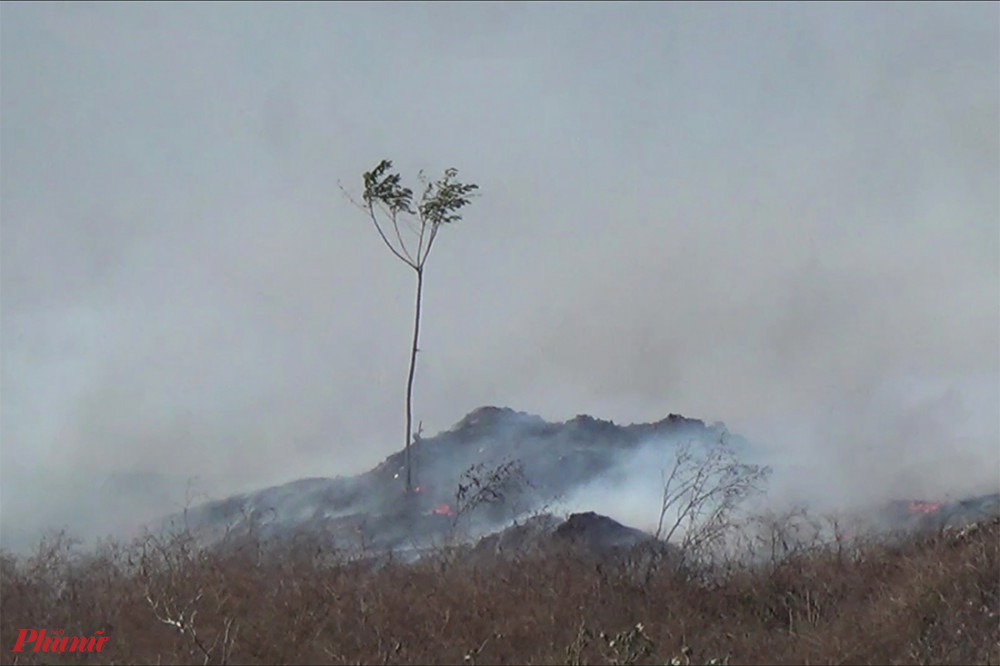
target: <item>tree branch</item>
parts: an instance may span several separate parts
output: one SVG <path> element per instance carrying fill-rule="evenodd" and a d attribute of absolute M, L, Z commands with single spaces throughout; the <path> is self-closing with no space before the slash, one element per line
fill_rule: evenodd
<path fill-rule="evenodd" d="M 398 219 L 395 213 L 391 217 L 396 236 L 404 253 L 405 253 L 408 259 L 408 263 L 415 268 L 417 263 L 410 254 L 401 236 L 398 224 Z"/>
<path fill-rule="evenodd" d="M 368 211 L 376 229 L 385 244 L 395 256 L 405 263 L 416 269 L 413 263 L 408 257 L 403 255 L 393 247 L 379 224 L 372 204 L 370 203 L 368 207 Z"/>

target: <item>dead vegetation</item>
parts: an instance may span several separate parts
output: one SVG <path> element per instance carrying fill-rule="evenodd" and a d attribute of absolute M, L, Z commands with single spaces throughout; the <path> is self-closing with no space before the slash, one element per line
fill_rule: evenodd
<path fill-rule="evenodd" d="M 30 558 L 3 554 L 0 570 L 0 663 L 386 664 L 711 664 L 999 664 L 1000 656 L 1000 519 L 968 527 L 900 540 L 832 541 L 821 547 L 800 540 L 789 543 L 787 530 L 760 537 L 755 564 L 733 559 L 699 572 L 663 566 L 637 579 L 624 565 L 605 565 L 558 550 L 532 559 L 432 556 L 413 564 L 337 559 L 318 542 L 302 540 L 271 548 L 252 538 L 234 538 L 212 549 L 197 549 L 188 536 L 146 537 L 128 545 L 106 543 L 95 551 L 81 552 L 63 534 L 44 541 Z M 103 631 L 110 639 L 101 654 L 10 651 L 21 629 L 60 629 L 73 636 Z"/>

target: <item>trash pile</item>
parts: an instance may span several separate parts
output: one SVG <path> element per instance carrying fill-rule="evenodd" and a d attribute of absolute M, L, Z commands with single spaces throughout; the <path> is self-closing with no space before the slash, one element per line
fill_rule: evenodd
<path fill-rule="evenodd" d="M 621 425 L 584 415 L 557 424 L 513 409 L 487 406 L 474 410 L 450 429 L 432 437 L 418 438 L 411 447 L 414 487 L 409 494 L 405 488 L 405 451 L 394 453 L 370 471 L 351 477 L 309 478 L 196 506 L 167 520 L 169 529 L 187 528 L 205 543 L 215 542 L 232 532 L 252 530 L 264 539 L 283 539 L 297 533 L 319 534 L 337 547 L 385 550 L 414 547 L 418 543 L 439 543 L 460 531 L 464 537 L 480 538 L 547 510 L 561 497 L 606 474 L 630 452 L 651 442 L 666 447 L 691 438 L 708 441 L 723 438 L 736 449 L 747 449 L 747 441 L 727 432 L 723 424 L 707 426 L 701 421 L 674 414 L 654 423 Z"/>
<path fill-rule="evenodd" d="M 351 477 L 309 478 L 200 505 L 166 520 L 167 529 L 187 529 L 204 545 L 219 541 L 229 534 L 250 532 L 265 540 L 283 541 L 304 533 L 340 551 L 416 552 L 447 543 L 479 541 L 478 552 L 530 551 L 541 543 L 572 543 L 592 552 L 649 542 L 654 537 L 595 513 L 577 513 L 564 520 L 552 515 L 552 508 L 564 496 L 613 475 L 619 464 L 642 447 L 669 447 L 693 440 L 722 441 L 738 454 L 754 453 L 748 441 L 718 425 L 674 414 L 654 423 L 621 425 L 584 415 L 559 423 L 507 408 L 482 407 L 471 412 L 450 429 L 432 437 L 416 438 L 411 448 L 414 485 L 412 492 L 405 491 L 405 451 L 396 452 L 370 471 Z M 965 525 L 1000 515 L 1000 493 L 956 501 L 900 500 L 875 510 L 881 526 L 892 529 L 928 529 Z"/>

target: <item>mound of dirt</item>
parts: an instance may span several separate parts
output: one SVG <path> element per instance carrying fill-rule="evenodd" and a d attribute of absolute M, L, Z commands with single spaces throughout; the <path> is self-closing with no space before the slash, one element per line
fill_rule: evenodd
<path fill-rule="evenodd" d="M 630 558 L 647 565 L 677 553 L 675 548 L 640 530 L 626 526 L 606 516 L 593 512 L 571 514 L 565 521 L 551 514 L 542 514 L 480 539 L 472 549 L 472 553 L 477 556 L 515 558 L 521 559 L 548 555 L 557 552 L 569 553 L 577 557 L 591 558 L 601 562 Z"/>
<path fill-rule="evenodd" d="M 574 513 L 554 530 L 554 537 L 572 545 L 580 545 L 595 551 L 629 548 L 655 541 L 652 536 L 640 530 L 626 526 L 606 516 L 592 512 Z"/>

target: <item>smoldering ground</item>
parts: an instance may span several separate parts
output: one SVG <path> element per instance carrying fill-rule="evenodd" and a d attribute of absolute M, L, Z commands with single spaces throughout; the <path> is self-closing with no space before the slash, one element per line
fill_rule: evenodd
<path fill-rule="evenodd" d="M 460 225 L 444 231 L 429 262 L 416 389 L 417 419 L 435 433 L 481 404 L 508 405 L 558 421 L 583 412 L 621 422 L 653 421 L 671 412 L 728 424 L 795 468 L 788 492 L 817 487 L 831 503 L 865 492 L 913 494 L 997 480 L 1000 272 L 998 268 L 998 106 L 998 7 L 987 4 L 741 6 L 670 3 L 666 5 L 301 6 L 3 5 L 2 38 L 2 500 L 4 533 L 69 522 L 82 532 L 145 503 L 183 505 L 188 480 L 211 498 L 303 476 L 347 474 L 367 469 L 403 444 L 403 392 L 412 312 L 413 276 L 382 247 L 369 222 L 339 194 L 338 181 L 357 192 L 361 173 L 386 156 L 407 176 L 454 166 L 483 189 Z M 160 497 L 106 479 L 115 472 L 160 475 Z M 88 500 L 102 488 L 122 488 L 99 502 Z M 931 396 L 909 396 L 924 383 Z"/>

